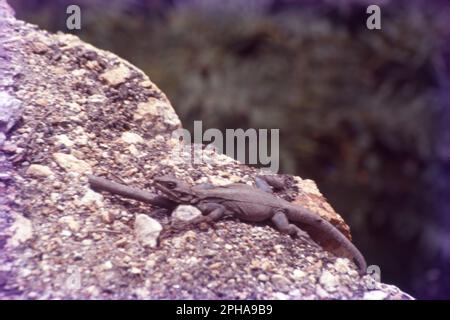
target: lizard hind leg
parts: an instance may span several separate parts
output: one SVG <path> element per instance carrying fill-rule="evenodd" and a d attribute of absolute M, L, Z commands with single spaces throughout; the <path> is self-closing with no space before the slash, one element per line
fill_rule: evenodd
<path fill-rule="evenodd" d="M 288 234 L 292 236 L 296 236 L 300 238 L 306 238 L 310 239 L 309 235 L 304 231 L 299 228 L 299 227 L 295 225 L 290 223 L 285 213 L 281 211 L 279 211 L 275 213 L 271 219 L 275 226 L 280 232 Z"/>

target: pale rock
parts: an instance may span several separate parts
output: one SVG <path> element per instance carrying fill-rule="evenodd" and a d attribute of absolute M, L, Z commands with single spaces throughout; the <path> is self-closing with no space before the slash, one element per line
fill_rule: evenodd
<path fill-rule="evenodd" d="M 121 140 L 126 143 L 131 144 L 135 144 L 144 143 L 144 139 L 139 135 L 135 133 L 128 131 L 126 132 L 124 132 L 121 136 Z"/>
<path fill-rule="evenodd" d="M 280 292 L 275 292 L 274 295 L 274 299 L 277 300 L 285 300 L 289 299 L 289 296 L 284 293 Z"/>
<path fill-rule="evenodd" d="M 60 153 L 54 153 L 53 156 L 58 165 L 64 169 L 68 172 L 84 173 L 88 173 L 92 171 L 90 165 L 86 162 L 77 158 L 74 156 L 70 154 Z"/>
<path fill-rule="evenodd" d="M 141 269 L 140 269 L 136 267 L 131 267 L 129 270 L 130 273 L 133 274 L 140 274 L 142 273 Z"/>
<path fill-rule="evenodd" d="M 304 279 L 306 277 L 306 273 L 303 271 L 299 269 L 296 269 L 293 271 L 292 278 L 297 281 Z"/>
<path fill-rule="evenodd" d="M 335 291 L 336 289 L 336 287 L 339 283 L 339 279 L 329 271 L 325 270 L 322 274 L 319 280 L 320 284 L 323 286 L 326 291 L 331 292 Z"/>
<path fill-rule="evenodd" d="M 128 148 L 129 151 L 132 156 L 136 157 L 140 156 L 140 152 L 139 151 L 136 147 L 135 145 L 131 144 Z"/>
<path fill-rule="evenodd" d="M 142 288 L 136 288 L 134 291 L 134 293 L 140 301 L 141 300 L 149 299 L 150 296 L 151 298 L 151 295 L 148 289 L 144 287 L 140 287 Z"/>
<path fill-rule="evenodd" d="M 144 246 L 152 247 L 156 247 L 158 238 L 162 228 L 161 224 L 156 220 L 144 214 L 137 214 L 135 220 L 134 229 L 137 240 Z"/>
<path fill-rule="evenodd" d="M 68 230 L 62 230 L 60 234 L 61 234 L 62 237 L 70 237 L 72 234 L 72 232 Z"/>
<path fill-rule="evenodd" d="M 321 299 L 325 299 L 329 298 L 329 293 L 323 289 L 319 284 L 316 288 L 316 295 Z"/>
<path fill-rule="evenodd" d="M 380 290 L 376 290 L 372 291 L 369 291 L 364 293 L 363 299 L 366 300 L 381 300 L 385 299 L 388 295 L 387 293 Z"/>
<path fill-rule="evenodd" d="M 156 116 L 163 115 L 165 123 L 175 126 L 180 126 L 180 121 L 178 117 L 173 110 L 169 103 L 152 97 L 145 102 L 142 102 L 138 104 L 137 108 L 133 116 L 135 120 L 140 120 L 145 119 L 150 120 Z"/>
<path fill-rule="evenodd" d="M 259 274 L 257 278 L 259 281 L 264 282 L 268 281 L 269 279 L 269 277 L 267 275 L 263 274 Z"/>
<path fill-rule="evenodd" d="M 144 87 L 148 88 L 152 86 L 152 82 L 148 80 L 144 80 L 139 83 L 142 87 Z"/>
<path fill-rule="evenodd" d="M 113 265 L 111 261 L 109 260 L 105 262 L 101 265 L 101 269 L 104 270 L 111 270 L 113 267 Z"/>
<path fill-rule="evenodd" d="M 86 73 L 87 71 L 83 69 L 76 69 L 72 71 L 71 70 L 71 75 L 75 77 L 83 77 Z"/>
<path fill-rule="evenodd" d="M 217 177 L 211 176 L 210 179 L 212 185 L 217 186 L 222 186 L 227 185 L 231 183 L 230 180 L 221 177 Z"/>
<path fill-rule="evenodd" d="M 2 151 L 9 153 L 16 153 L 17 149 L 18 149 L 17 145 L 16 145 L 12 143 L 7 141 L 8 142 L 5 142 L 1 149 L 2 149 Z"/>
<path fill-rule="evenodd" d="M 103 206 L 103 196 L 99 193 L 95 192 L 92 190 L 88 189 L 80 201 L 80 204 L 88 206 L 91 205 L 95 204 L 96 206 L 101 207 Z"/>
<path fill-rule="evenodd" d="M 20 244 L 24 243 L 33 237 L 33 229 L 32 222 L 28 219 L 19 214 L 14 214 L 14 218 L 15 220 L 10 229 L 12 233 L 12 237 L 10 237 L 8 241 L 8 245 L 15 247 L 19 246 Z"/>
<path fill-rule="evenodd" d="M 93 241 L 90 239 L 86 239 L 82 240 L 81 244 L 84 246 L 88 246 L 92 245 Z"/>
<path fill-rule="evenodd" d="M 172 215 L 172 219 L 174 219 L 174 221 L 185 222 L 191 222 L 197 219 L 202 216 L 202 215 L 201 211 L 197 208 L 193 206 L 189 205 L 180 205 L 173 211 Z"/>
<path fill-rule="evenodd" d="M 33 177 L 47 177 L 54 174 L 53 173 L 52 171 L 49 167 L 42 165 L 37 164 L 33 164 L 29 166 L 26 172 L 27 175 Z"/>
<path fill-rule="evenodd" d="M 62 145 L 69 148 L 73 146 L 74 144 L 74 143 L 67 135 L 63 134 L 59 135 L 58 134 L 55 138 L 56 140 L 56 144 L 58 145 Z"/>
<path fill-rule="evenodd" d="M 115 67 L 104 72 L 100 77 L 101 79 L 105 81 L 109 84 L 113 86 L 119 85 L 120 84 L 126 81 L 126 80 L 131 74 L 130 69 L 121 63 L 119 66 Z"/>
<path fill-rule="evenodd" d="M 293 297 L 301 297 L 302 295 L 301 291 L 298 289 L 294 289 L 290 291 L 289 290 L 289 295 Z"/>
<path fill-rule="evenodd" d="M 137 105 L 137 109 L 134 114 L 134 120 L 141 120 L 145 118 L 151 116 L 149 117 L 154 116 L 160 114 L 159 110 L 162 109 L 166 108 L 166 103 L 159 100 L 155 98 L 149 98 L 147 102 L 142 102 Z"/>
<path fill-rule="evenodd" d="M 80 223 L 72 216 L 65 216 L 58 219 L 59 223 L 64 224 L 72 231 L 74 232 L 78 232 L 80 228 Z"/>
<path fill-rule="evenodd" d="M 96 104 L 96 103 L 100 104 L 103 103 L 108 99 L 103 95 L 99 94 L 95 94 L 90 96 L 89 96 L 87 100 L 88 100 L 88 103 L 92 104 Z"/>
<path fill-rule="evenodd" d="M 61 195 L 59 194 L 61 193 L 53 192 L 50 195 L 50 199 L 53 203 L 57 203 L 59 200 Z"/>
<path fill-rule="evenodd" d="M 349 265 L 350 261 L 346 258 L 337 258 L 334 264 L 335 269 L 339 272 L 342 273 L 347 273 L 350 269 Z"/>
<path fill-rule="evenodd" d="M 82 110 L 79 104 L 75 102 L 68 102 L 66 105 L 68 109 L 70 109 L 72 112 L 77 113 L 81 112 Z"/>
<path fill-rule="evenodd" d="M 74 131 L 74 132 L 76 135 L 76 137 L 74 141 L 76 144 L 84 146 L 89 144 L 89 138 L 82 127 L 77 127 Z"/>

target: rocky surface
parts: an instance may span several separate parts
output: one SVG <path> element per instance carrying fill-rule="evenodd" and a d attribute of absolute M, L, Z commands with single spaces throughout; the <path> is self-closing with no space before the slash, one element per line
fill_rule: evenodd
<path fill-rule="evenodd" d="M 171 173 L 188 182 L 222 184 L 240 181 L 250 184 L 257 171 L 222 155 L 206 151 L 207 163 L 197 164 L 174 155 L 180 142 L 170 134 L 181 125 L 167 98 L 140 70 L 111 53 L 100 50 L 68 34 L 50 34 L 24 22 L 14 19 L 5 2 L 0 0 L 1 20 L 0 90 L 3 96 L 18 102 L 20 113 L 11 113 L 5 121 L 4 139 L 0 145 L 0 299 L 56 299 L 61 298 L 94 299 L 224 298 L 233 299 L 411 299 L 396 287 L 376 282 L 370 276 L 360 277 L 351 261 L 317 248 L 312 241 L 293 239 L 276 231 L 269 225 L 244 223 L 230 218 L 211 225 L 175 226 L 172 220 L 188 220 L 198 214 L 191 208 L 181 208 L 171 217 L 168 213 L 137 202 L 94 192 L 88 187 L 86 173 L 93 173 L 121 182 L 154 191 L 150 184 L 154 176 Z M 350 238 L 349 228 L 323 197 L 313 182 L 288 176 L 288 191 L 279 195 L 308 207 L 332 222 Z M 324 244 L 329 250 L 340 251 L 325 240 Z M 321 234 L 312 236 L 321 242 Z M 192 150 L 183 150 L 188 156 Z"/>

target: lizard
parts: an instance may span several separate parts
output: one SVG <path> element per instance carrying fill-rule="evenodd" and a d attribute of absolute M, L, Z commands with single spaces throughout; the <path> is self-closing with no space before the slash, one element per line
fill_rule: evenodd
<path fill-rule="evenodd" d="M 94 176 L 89 176 L 89 182 L 93 187 L 137 200 L 146 202 L 159 207 L 172 209 L 179 204 L 186 204 L 196 206 L 202 213 L 204 221 L 215 221 L 226 215 L 232 215 L 241 220 L 252 222 L 261 222 L 270 220 L 280 232 L 303 238 L 309 238 L 308 234 L 299 228 L 295 223 L 300 223 L 308 225 L 330 236 L 344 248 L 356 264 L 361 275 L 366 273 L 367 265 L 364 257 L 352 242 L 343 235 L 339 230 L 326 220 L 303 206 L 293 204 L 272 194 L 271 182 L 270 178 L 258 177 L 255 180 L 257 188 L 244 183 L 234 183 L 222 186 L 215 186 L 208 184 L 203 184 L 191 186 L 172 176 L 158 177 L 154 179 L 155 188 L 163 195 L 157 195 L 141 190 L 125 186 Z"/>

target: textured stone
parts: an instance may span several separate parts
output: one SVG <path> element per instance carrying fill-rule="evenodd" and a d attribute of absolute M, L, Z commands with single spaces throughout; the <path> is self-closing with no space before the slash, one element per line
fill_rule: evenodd
<path fill-rule="evenodd" d="M 162 228 L 161 224 L 156 220 L 144 214 L 138 214 L 135 219 L 134 229 L 137 240 L 144 246 L 152 247 L 156 247 L 158 238 Z"/>
<path fill-rule="evenodd" d="M 10 229 L 12 233 L 12 237 L 8 239 L 8 244 L 13 247 L 16 247 L 24 243 L 33 237 L 33 229 L 32 222 L 28 219 L 18 214 L 14 215 L 15 220 L 13 224 Z"/>
<path fill-rule="evenodd" d="M 112 86 L 115 86 L 125 82 L 127 79 L 131 74 L 130 69 L 125 66 L 125 65 L 121 64 L 120 65 L 114 68 L 108 70 L 103 73 L 100 77 L 101 79 L 105 81 Z"/>
<path fill-rule="evenodd" d="M 54 153 L 53 156 L 58 165 L 64 169 L 69 172 L 86 173 L 91 172 L 91 168 L 89 164 L 85 161 L 81 160 L 70 154 L 60 153 Z"/>
<path fill-rule="evenodd" d="M 53 174 L 52 170 L 48 167 L 43 165 L 33 164 L 29 166 L 26 172 L 27 175 L 33 177 L 47 177 Z"/>
<path fill-rule="evenodd" d="M 174 210 L 172 214 L 172 218 L 176 221 L 183 222 L 190 222 L 195 220 L 202 216 L 202 214 L 200 210 L 193 206 L 187 205 L 180 205 Z"/>

